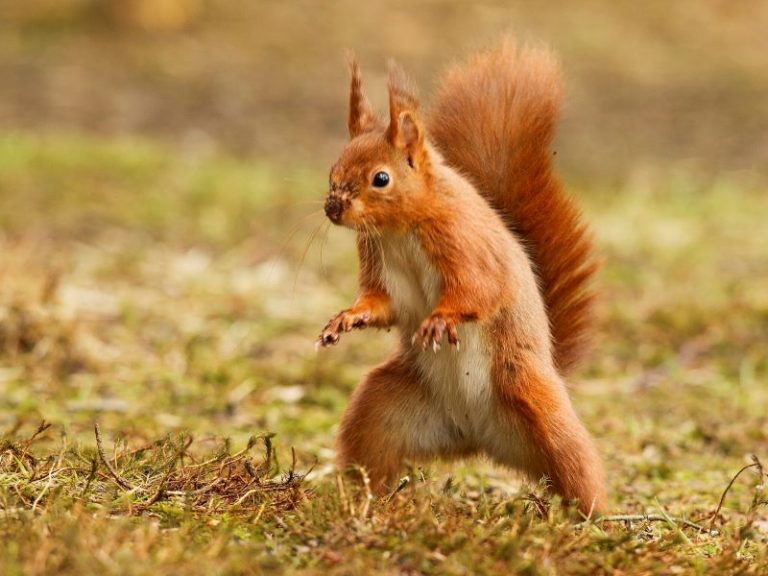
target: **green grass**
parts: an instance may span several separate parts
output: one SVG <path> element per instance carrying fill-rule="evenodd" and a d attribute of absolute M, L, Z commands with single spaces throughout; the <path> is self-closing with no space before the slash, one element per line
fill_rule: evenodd
<path fill-rule="evenodd" d="M 361 483 L 338 477 L 331 466 L 335 425 L 354 384 L 367 369 L 386 356 L 392 335 L 370 332 L 349 336 L 337 348 L 316 354 L 312 342 L 326 319 L 354 297 L 356 264 L 351 233 L 326 227 L 318 205 L 325 186 L 325 168 L 279 167 L 169 149 L 143 142 L 16 134 L 0 139 L 0 431 L 0 572 L 7 574 L 259 574 L 273 571 L 351 574 L 365 572 L 454 574 L 765 573 L 768 560 L 768 494 L 753 467 L 734 481 L 710 533 L 682 525 L 681 517 L 710 528 L 709 519 L 731 478 L 755 455 L 768 464 L 768 362 L 764 348 L 768 337 L 768 199 L 759 183 L 723 180 L 700 182 L 691 171 L 649 173 L 616 189 L 574 190 L 593 225 L 603 266 L 597 344 L 573 389 L 574 401 L 605 456 L 611 500 L 609 513 L 670 515 L 671 521 L 585 522 L 547 497 L 542 486 L 521 483 L 515 475 L 482 462 L 436 463 L 404 470 L 410 480 L 391 498 L 370 501 Z M 100 423 L 104 457 L 98 453 L 93 424 Z M 266 434 L 273 434 L 274 453 L 264 452 Z"/>

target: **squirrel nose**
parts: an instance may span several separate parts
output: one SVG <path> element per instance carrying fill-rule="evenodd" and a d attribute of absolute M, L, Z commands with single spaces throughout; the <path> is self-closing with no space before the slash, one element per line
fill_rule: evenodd
<path fill-rule="evenodd" d="M 340 221 L 343 210 L 343 202 L 339 197 L 335 196 L 329 196 L 326 201 L 324 207 L 325 213 L 327 216 L 333 223 L 338 224 Z"/>

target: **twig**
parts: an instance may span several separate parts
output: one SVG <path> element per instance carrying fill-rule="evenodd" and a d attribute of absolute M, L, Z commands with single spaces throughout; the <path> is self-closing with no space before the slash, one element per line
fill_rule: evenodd
<path fill-rule="evenodd" d="M 741 468 L 732 478 L 723 492 L 716 508 L 710 519 L 710 529 L 714 528 L 714 523 L 718 516 L 724 503 L 726 496 L 735 482 L 742 473 L 751 468 L 757 468 L 760 472 L 762 481 L 762 465 L 755 455 L 751 455 L 753 462 Z"/>
<path fill-rule="evenodd" d="M 625 515 L 613 515 L 603 516 L 596 518 L 591 522 L 585 521 L 576 526 L 582 526 L 590 523 L 605 522 L 638 522 L 642 521 L 653 522 L 666 522 L 674 525 L 676 523 L 703 532 L 709 532 L 707 529 L 700 525 L 683 518 L 674 517 L 664 514 L 627 514 Z"/>
<path fill-rule="evenodd" d="M 288 473 L 287 482 L 289 483 L 293 481 L 296 463 L 296 454 L 295 447 L 292 446 L 291 449 L 292 457 L 292 461 L 291 466 Z"/>
<path fill-rule="evenodd" d="M 136 490 L 133 486 L 121 477 L 108 461 L 105 454 L 101 437 L 100 428 L 98 423 L 95 423 L 94 427 L 98 454 L 101 460 L 113 478 L 119 486 L 127 490 Z"/>

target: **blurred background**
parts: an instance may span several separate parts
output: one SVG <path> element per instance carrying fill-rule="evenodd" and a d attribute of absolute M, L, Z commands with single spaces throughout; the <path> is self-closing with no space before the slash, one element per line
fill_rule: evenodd
<path fill-rule="evenodd" d="M 138 136 L 159 139 L 173 146 L 219 150 L 243 157 L 286 161 L 291 165 L 326 166 L 343 142 L 347 50 L 353 50 L 360 59 L 372 99 L 383 105 L 386 59 L 394 56 L 409 70 L 427 101 L 439 72 L 452 62 L 510 32 L 522 39 L 550 44 L 561 57 L 569 92 L 559 141 L 560 160 L 569 177 L 623 179 L 642 166 L 682 164 L 708 176 L 726 171 L 764 171 L 768 156 L 768 34 L 768 6 L 759 0 L 654 2 L 646 3 L 582 1 L 557 6 L 543 2 L 444 1 L 363 3 L 347 0 L 322 3 L 308 1 L 102 0 L 5 0 L 0 8 L 0 124 L 8 131 L 85 133 L 105 137 Z"/>
<path fill-rule="evenodd" d="M 558 168 L 592 223 L 604 268 L 598 280 L 601 296 L 596 351 L 585 366 L 575 393 L 581 413 L 599 438 L 619 495 L 643 489 L 639 482 L 678 478 L 685 487 L 688 470 L 718 476 L 768 435 L 765 382 L 768 333 L 768 197 L 768 2 L 739 0 L 524 2 L 402 1 L 362 2 L 151 0 L 3 0 L 0 13 L 0 428 L 11 429 L 47 418 L 74 435 L 90 434 L 93 420 L 125 435 L 149 438 L 178 429 L 242 439 L 259 430 L 275 431 L 307 461 L 331 462 L 334 428 L 352 387 L 366 369 L 386 356 L 391 336 L 372 332 L 347 336 L 337 348 L 316 355 L 312 342 L 328 318 L 354 298 L 356 261 L 351 233 L 329 227 L 320 210 L 329 167 L 346 140 L 347 49 L 357 52 L 370 98 L 384 107 L 386 59 L 394 56 L 410 73 L 427 103 L 441 70 L 469 52 L 492 45 L 505 33 L 551 46 L 561 58 L 568 93 L 556 147 Z M 630 417 L 615 412 L 616 404 L 635 407 Z"/>

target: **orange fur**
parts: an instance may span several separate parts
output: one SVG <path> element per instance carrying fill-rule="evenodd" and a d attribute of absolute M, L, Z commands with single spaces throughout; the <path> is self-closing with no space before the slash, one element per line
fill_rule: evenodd
<path fill-rule="evenodd" d="M 429 118 L 430 135 L 450 164 L 468 176 L 486 198 L 506 216 L 509 227 L 524 240 L 538 274 L 552 329 L 556 363 L 561 370 L 569 370 L 583 355 L 592 318 L 593 296 L 587 285 L 597 266 L 591 257 L 591 243 L 580 220 L 579 210 L 564 193 L 552 170 L 552 154 L 550 147 L 558 115 L 561 94 L 560 77 L 555 59 L 549 52 L 539 49 L 519 50 L 508 40 L 500 49 L 475 56 L 465 65 L 451 70 L 444 79 Z"/>
<path fill-rule="evenodd" d="M 369 476 L 373 492 L 380 494 L 394 486 L 404 459 L 424 459 L 438 457 L 456 457 L 472 454 L 470 447 L 452 444 L 449 429 L 441 430 L 447 440 L 439 446 L 430 446 L 421 442 L 419 432 L 420 426 L 435 416 L 431 415 L 430 399 L 424 386 L 420 385 L 421 378 L 407 354 L 397 354 L 373 370 L 355 390 L 341 422 L 338 441 L 340 462 L 346 465 L 352 463 L 364 466 Z"/>
<path fill-rule="evenodd" d="M 355 391 L 342 421 L 338 448 L 340 465 L 365 465 L 378 492 L 392 486 L 403 460 L 483 454 L 538 478 L 546 474 L 555 490 L 587 511 L 604 506 L 602 466 L 593 442 L 573 411 L 561 373 L 581 355 L 591 298 L 584 286 L 592 271 L 589 248 L 577 210 L 563 194 L 552 174 L 548 150 L 555 118 L 557 94 L 550 57 L 540 52 L 517 52 L 508 42 L 499 50 L 473 59 L 467 67 L 449 73 L 426 125 L 420 118 L 418 99 L 398 68 L 391 68 L 389 124 L 380 123 L 363 97 L 359 70 L 353 62 L 349 121 L 351 140 L 332 169 L 326 212 L 335 223 L 357 229 L 360 264 L 360 295 L 352 307 L 335 315 L 322 332 L 318 343 L 323 347 L 337 343 L 341 334 L 357 328 L 397 326 L 401 334 L 399 349 L 390 360 L 373 371 Z"/>

